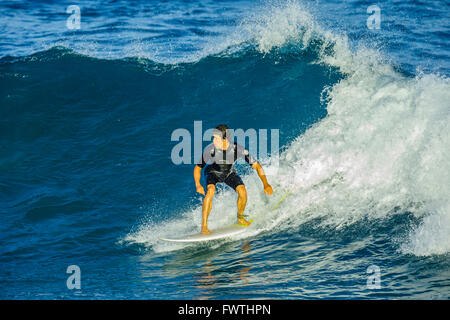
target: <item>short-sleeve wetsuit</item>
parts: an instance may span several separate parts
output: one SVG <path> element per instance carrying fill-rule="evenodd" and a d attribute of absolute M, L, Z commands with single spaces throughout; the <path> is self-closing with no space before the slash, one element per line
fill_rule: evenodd
<path fill-rule="evenodd" d="M 218 149 L 212 143 L 205 148 L 203 152 L 201 162 L 196 165 L 202 168 L 209 162 L 210 162 L 205 170 L 207 185 L 213 184 L 214 185 L 219 182 L 226 184 L 235 190 L 237 186 L 245 184 L 235 171 L 234 164 L 239 158 L 244 158 L 247 163 L 251 165 L 257 162 L 243 146 L 239 144 L 230 142 L 228 147 L 226 150 Z"/>

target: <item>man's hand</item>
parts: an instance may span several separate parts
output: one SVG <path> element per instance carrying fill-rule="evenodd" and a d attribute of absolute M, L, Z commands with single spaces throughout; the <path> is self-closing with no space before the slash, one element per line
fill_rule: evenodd
<path fill-rule="evenodd" d="M 204 195 L 205 195 L 205 193 L 204 189 L 202 185 L 197 185 L 196 188 L 196 192 L 201 194 Z"/>
<path fill-rule="evenodd" d="M 264 187 L 264 191 L 266 195 L 271 195 L 273 194 L 273 190 L 271 186 L 268 184 L 267 183 Z"/>

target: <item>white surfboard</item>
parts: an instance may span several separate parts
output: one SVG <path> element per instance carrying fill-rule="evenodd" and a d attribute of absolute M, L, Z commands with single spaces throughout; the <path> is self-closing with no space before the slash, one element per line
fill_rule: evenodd
<path fill-rule="evenodd" d="M 248 226 L 238 225 L 237 224 L 228 227 L 216 229 L 217 230 L 211 230 L 211 234 L 203 234 L 199 233 L 178 238 L 161 238 L 161 240 L 171 242 L 185 242 L 183 243 L 194 242 L 207 241 L 228 238 L 241 233 L 245 232 Z"/>

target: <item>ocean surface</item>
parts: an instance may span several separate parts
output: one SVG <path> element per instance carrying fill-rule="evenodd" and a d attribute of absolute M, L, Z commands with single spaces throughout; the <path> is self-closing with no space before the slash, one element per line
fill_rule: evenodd
<path fill-rule="evenodd" d="M 0 228 L 0 299 L 450 299 L 450 1 L 235 1 L 188 0 L 154 1 L 4 1 L 0 1 Z M 192 164 L 174 164 L 171 154 L 178 142 L 171 137 L 176 128 L 194 132 L 194 121 L 202 121 L 203 131 L 224 122 L 232 128 L 279 130 L 279 158 L 272 152 L 259 158 L 275 191 L 271 198 L 264 195 L 258 175 L 241 161 L 236 165 L 249 191 L 246 214 L 256 220 L 246 232 L 234 238 L 202 244 L 181 245 L 160 241 L 161 237 L 188 235 L 200 230 L 202 197 L 195 192 Z M 220 187 L 214 198 L 209 225 L 211 229 L 235 223 L 237 195 L 229 187 Z M 72 276 L 69 266 L 78 266 L 81 276 L 78 283 Z M 75 3 L 80 10 L 79 26 L 75 12 L 67 8 Z M 287 192 L 292 192 L 273 210 Z"/>

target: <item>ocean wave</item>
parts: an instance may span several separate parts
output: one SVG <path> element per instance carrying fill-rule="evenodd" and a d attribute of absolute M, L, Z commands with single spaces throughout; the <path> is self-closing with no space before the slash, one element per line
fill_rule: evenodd
<path fill-rule="evenodd" d="M 324 88 L 323 95 L 328 115 L 292 142 L 281 155 L 279 167 L 266 166 L 268 172 L 276 172 L 269 177 L 277 191 L 293 191 L 281 206 L 272 212 L 267 212 L 276 199 L 268 200 L 261 195 L 259 182 L 252 176 L 246 176 L 244 180 L 251 196 L 247 208 L 248 212 L 264 212 L 265 216 L 247 236 L 254 236 L 260 232 L 294 228 L 313 219 L 321 218 L 321 225 L 339 229 L 363 220 L 383 219 L 399 213 L 410 212 L 424 221 L 420 226 L 412 230 L 400 248 L 403 253 L 426 255 L 446 253 L 450 251 L 450 234 L 446 224 L 449 218 L 448 201 L 450 173 L 447 151 L 450 147 L 448 102 L 450 98 L 450 83 L 445 77 L 431 74 L 420 74 L 411 78 L 400 72 L 376 50 L 364 47 L 351 48 L 345 35 L 338 35 L 323 29 L 316 24 L 313 17 L 295 1 L 283 6 L 277 6 L 264 15 L 244 24 L 243 28 L 259 53 L 283 55 L 288 49 L 303 53 L 312 49 L 316 56 L 315 63 L 338 68 L 346 77 L 331 87 Z M 192 232 L 200 222 L 200 206 L 183 213 L 166 231 L 147 225 L 128 235 L 126 240 L 150 244 L 161 251 L 157 238 L 163 233 Z M 216 197 L 211 218 L 212 227 L 231 222 L 234 216 L 234 195 L 230 192 L 223 192 Z M 214 218 L 216 212 L 221 212 L 221 218 Z M 438 210 L 429 209 L 443 203 Z"/>
<path fill-rule="evenodd" d="M 448 106 L 450 84 L 447 78 L 433 74 L 419 74 L 413 77 L 399 71 L 377 50 L 362 46 L 352 47 L 345 34 L 336 34 L 320 26 L 304 6 L 294 0 L 283 4 L 275 3 L 248 17 L 225 39 L 212 43 L 196 56 L 160 63 L 131 49 L 129 58 L 111 60 L 99 59 L 62 47 L 57 47 L 26 57 L 5 57 L 0 60 L 4 71 L 1 76 L 5 83 L 17 78 L 30 82 L 34 79 L 23 65 L 44 69 L 50 64 L 68 72 L 58 86 L 71 85 L 78 74 L 102 84 L 103 88 L 115 87 L 114 79 L 119 75 L 124 79 L 141 79 L 139 84 L 126 85 L 127 105 L 133 105 L 154 97 L 142 94 L 141 88 L 146 85 L 156 92 L 171 92 L 171 100 L 185 100 L 193 79 L 209 78 L 212 70 L 220 71 L 220 65 L 224 60 L 231 64 L 247 59 L 241 78 L 252 74 L 254 61 L 267 61 L 275 71 L 280 60 L 302 61 L 305 65 L 320 65 L 319 75 L 308 75 L 306 83 L 304 70 L 293 69 L 281 75 L 297 82 L 299 86 L 310 86 L 322 93 L 322 100 L 328 114 L 305 132 L 299 130 L 297 138 L 284 148 L 279 160 L 279 167 L 271 166 L 271 159 L 262 159 L 278 194 L 293 190 L 291 194 L 278 209 L 265 215 L 249 235 L 255 235 L 264 231 L 295 227 L 319 217 L 322 225 L 339 229 L 361 220 L 385 218 L 397 213 L 411 212 L 422 219 L 422 224 L 411 231 L 401 248 L 404 253 L 423 255 L 449 252 L 450 244 L 444 240 L 450 236 L 442 221 L 448 221 L 449 167 L 447 151 L 450 145 L 449 128 L 450 118 Z M 276 199 L 268 200 L 260 194 L 259 180 L 247 175 L 244 179 L 252 197 L 249 201 L 247 212 L 267 212 Z M 172 227 L 160 232 L 186 232 L 194 230 L 199 223 L 199 206 L 176 215 Z M 224 213 L 229 218 L 211 219 L 212 226 L 231 222 L 234 215 L 234 193 L 224 192 L 217 195 L 213 210 Z M 160 233 L 154 223 L 149 222 L 125 238 L 130 241 L 156 245 Z M 113 89 L 109 94 L 119 100 L 109 112 L 121 112 L 125 97 Z M 328 87 L 319 87 L 327 76 L 327 69 L 338 82 Z M 148 109 L 147 113 L 161 124 L 164 120 L 156 117 L 160 113 L 156 107 Z M 41 91 L 34 93 L 33 100 L 40 101 Z M 167 107 L 166 97 L 160 97 L 161 104 Z M 14 115 L 4 108 L 6 119 Z M 179 83 L 181 89 L 173 90 L 173 83 Z M 220 86 L 223 80 L 211 78 Z M 199 84 L 211 87 L 211 81 Z M 60 135 L 64 128 L 60 128 L 54 133 Z M 264 88 L 251 88 L 257 92 Z M 7 66 L 20 65 L 17 69 Z M 40 127 L 39 132 L 48 132 Z M 142 76 L 142 69 L 148 75 Z"/>

